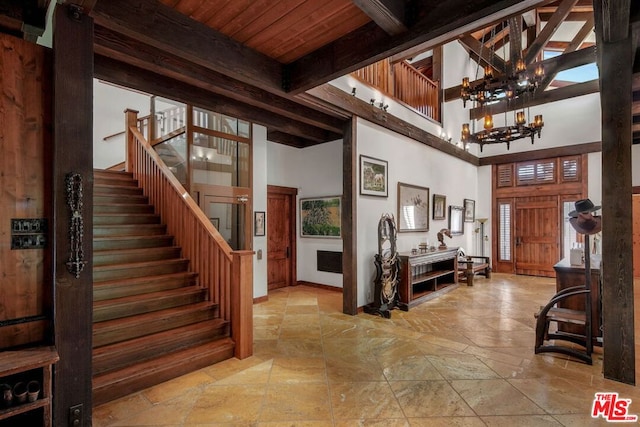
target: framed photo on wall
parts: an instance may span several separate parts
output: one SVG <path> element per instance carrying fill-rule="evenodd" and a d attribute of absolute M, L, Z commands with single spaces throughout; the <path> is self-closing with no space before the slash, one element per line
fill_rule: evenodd
<path fill-rule="evenodd" d="M 254 214 L 254 235 L 257 236 L 265 236 L 265 212 L 261 211 L 256 211 Z"/>
<path fill-rule="evenodd" d="M 460 235 L 464 234 L 464 215 L 465 209 L 461 206 L 449 206 L 449 229 L 452 235 Z"/>
<path fill-rule="evenodd" d="M 464 199 L 464 208 L 465 212 L 464 219 L 465 222 L 474 222 L 475 220 L 475 201 L 470 199 Z"/>
<path fill-rule="evenodd" d="M 429 231 L 429 188 L 398 182 L 398 214 L 397 219 L 399 232 L 416 231 Z"/>
<path fill-rule="evenodd" d="M 446 219 L 446 195 L 433 194 L 433 211 L 432 220 L 442 220 Z"/>
<path fill-rule="evenodd" d="M 219 230 L 220 220 L 219 218 L 210 218 L 210 220 L 215 228 Z"/>
<path fill-rule="evenodd" d="M 388 196 L 388 162 L 386 161 L 362 155 L 360 155 L 360 194 L 363 195 L 386 197 Z"/>
<path fill-rule="evenodd" d="M 300 199 L 300 227 L 301 237 L 334 238 L 341 238 L 341 196 L 330 196 L 328 197 L 308 198 Z"/>

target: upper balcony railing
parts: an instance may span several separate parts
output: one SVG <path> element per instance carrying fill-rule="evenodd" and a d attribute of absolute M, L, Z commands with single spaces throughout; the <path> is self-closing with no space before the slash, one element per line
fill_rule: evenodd
<path fill-rule="evenodd" d="M 356 71 L 351 74 L 356 78 L 390 96 L 412 108 L 421 114 L 434 120 L 440 121 L 440 108 L 439 83 L 431 80 L 406 61 L 391 64 L 389 59 L 385 59 Z"/>

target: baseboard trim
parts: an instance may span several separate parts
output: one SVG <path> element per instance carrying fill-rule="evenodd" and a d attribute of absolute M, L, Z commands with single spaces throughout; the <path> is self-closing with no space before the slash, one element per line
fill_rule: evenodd
<path fill-rule="evenodd" d="M 298 286 L 303 285 L 322 289 L 332 291 L 338 292 L 342 292 L 343 288 L 311 282 L 305 281 L 298 281 L 295 286 Z"/>
<path fill-rule="evenodd" d="M 266 302 L 268 301 L 268 295 L 264 295 L 266 296 L 258 297 L 253 299 L 253 304 L 256 304 Z"/>

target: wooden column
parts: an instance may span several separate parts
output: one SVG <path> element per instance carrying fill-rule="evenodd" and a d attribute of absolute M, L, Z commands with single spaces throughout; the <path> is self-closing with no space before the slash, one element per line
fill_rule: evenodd
<path fill-rule="evenodd" d="M 231 290 L 231 331 L 232 337 L 235 343 L 235 351 L 234 356 L 239 359 L 247 358 L 253 354 L 253 267 L 253 251 L 246 250 L 232 252 L 233 256 Z"/>
<path fill-rule="evenodd" d="M 603 0 L 594 0 L 602 117 L 602 177 L 603 255 L 602 259 L 603 293 L 604 357 L 603 370 L 605 378 L 635 385 L 634 313 L 631 192 L 632 96 L 632 40 L 629 25 L 629 0 L 610 2 Z"/>
<path fill-rule="evenodd" d="M 52 169 L 53 203 L 52 239 L 54 298 L 54 340 L 60 359 L 54 370 L 53 426 L 70 426 L 72 409 L 80 409 L 77 418 L 80 426 L 91 426 L 92 392 L 92 306 L 93 172 L 93 19 L 70 6 L 58 4 L 54 12 L 54 128 Z M 78 278 L 68 271 L 66 264 L 70 257 L 70 232 L 71 210 L 67 204 L 66 177 L 69 173 L 80 173 L 83 186 L 83 204 L 82 215 L 83 223 L 82 248 L 86 263 Z"/>
<path fill-rule="evenodd" d="M 345 125 L 343 135 L 343 188 L 341 222 L 343 245 L 343 313 L 352 315 L 356 315 L 358 306 L 357 299 L 357 199 L 358 192 L 357 187 L 358 159 L 357 152 L 357 119 L 353 116 Z"/>

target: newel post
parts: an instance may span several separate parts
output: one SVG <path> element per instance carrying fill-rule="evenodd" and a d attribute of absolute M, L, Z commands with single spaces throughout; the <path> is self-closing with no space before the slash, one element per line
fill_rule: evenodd
<path fill-rule="evenodd" d="M 253 354 L 253 272 L 252 264 L 253 260 L 253 251 L 232 251 L 233 260 L 232 267 L 230 298 L 231 302 L 231 336 L 235 343 L 235 352 L 234 356 L 239 359 L 247 358 Z"/>
<path fill-rule="evenodd" d="M 125 169 L 128 173 L 133 171 L 134 152 L 135 147 L 133 134 L 130 130 L 132 126 L 137 128 L 138 122 L 138 111 L 131 109 L 125 109 L 125 116 L 126 154 L 125 165 Z"/>

